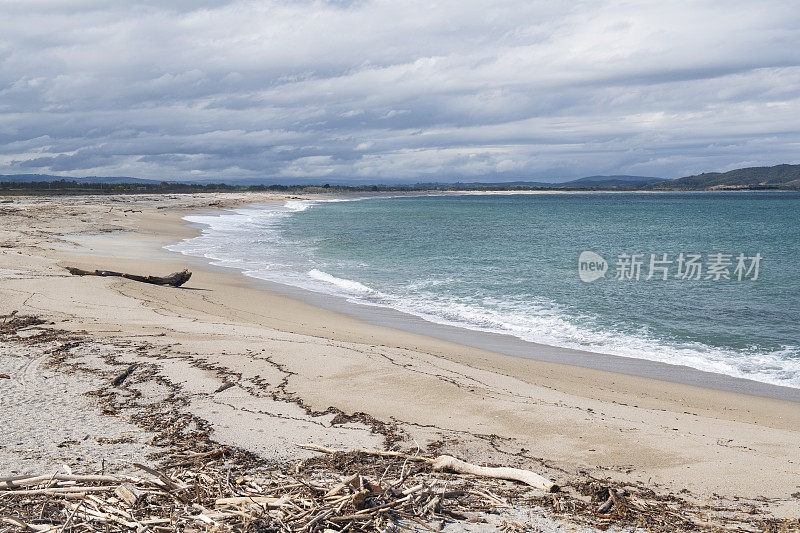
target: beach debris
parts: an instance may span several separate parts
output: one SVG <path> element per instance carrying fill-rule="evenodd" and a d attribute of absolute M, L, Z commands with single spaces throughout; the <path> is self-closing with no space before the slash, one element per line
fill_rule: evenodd
<path fill-rule="evenodd" d="M 11 379 L 11 377 L 7 374 L 0 374 L 0 379 Z"/>
<path fill-rule="evenodd" d="M 213 392 L 217 393 L 222 392 L 226 390 L 235 386 L 235 383 L 230 381 L 225 381 L 225 382 Z"/>
<path fill-rule="evenodd" d="M 138 365 L 136 364 L 132 364 L 127 367 L 125 371 L 115 377 L 111 382 L 112 386 L 116 387 L 122 384 L 134 371 Z"/>
<path fill-rule="evenodd" d="M 441 455 L 435 458 L 429 458 L 391 451 L 369 450 L 359 450 L 359 453 L 389 457 L 394 457 L 412 461 L 429 463 L 434 471 L 451 472 L 461 474 L 467 474 L 484 477 L 517 481 L 547 492 L 554 493 L 559 491 L 559 486 L 552 481 L 529 470 L 506 467 L 484 467 L 469 463 L 448 455 Z M 311 444 L 298 444 L 297 447 L 319 451 L 323 453 L 337 453 L 333 450 Z"/>
<path fill-rule="evenodd" d="M 201 464 L 194 470 L 175 469 L 171 472 L 131 463 L 149 476 L 37 475 L 0 478 L 0 518 L 18 531 L 186 531 L 190 530 L 312 532 L 328 530 L 341 531 L 384 531 L 413 526 L 435 531 L 445 523 L 456 520 L 487 521 L 485 513 L 509 506 L 503 499 L 471 479 L 457 480 L 439 478 L 427 468 L 415 471 L 406 468 L 408 461 L 392 457 L 386 468 L 342 476 L 323 461 L 310 466 L 308 472 L 290 468 L 265 474 L 231 475 L 230 466 Z M 339 461 L 348 455 L 336 454 Z"/>
<path fill-rule="evenodd" d="M 624 506 L 624 499 L 626 494 L 623 490 L 613 489 L 609 489 L 608 492 L 609 495 L 606 501 L 599 506 L 597 510 L 597 514 L 607 514 L 615 505 Z"/>
<path fill-rule="evenodd" d="M 165 461 L 158 468 L 138 463 L 127 463 L 144 474 L 85 475 L 57 473 L 0 478 L 0 515 L 4 524 L 18 531 L 187 531 L 298 532 L 349 531 L 440 530 L 445 524 L 460 521 L 505 523 L 498 513 L 513 508 L 499 483 L 506 483 L 509 490 L 523 490 L 519 484 L 497 481 L 503 479 L 542 482 L 529 476 L 534 473 L 514 468 L 505 473 L 468 463 L 449 456 L 428 457 L 396 451 L 362 450 L 344 452 L 313 445 L 301 446 L 322 453 L 292 466 L 233 468 L 223 447 L 201 452 L 186 450 L 177 455 L 177 460 Z"/>
<path fill-rule="evenodd" d="M 433 465 L 433 469 L 439 471 L 447 471 L 464 474 L 469 474 L 486 477 L 518 481 L 547 492 L 558 492 L 559 486 L 552 481 L 540 475 L 528 470 L 506 467 L 484 467 L 465 462 L 449 455 L 441 455 L 434 460 Z"/>
<path fill-rule="evenodd" d="M 129 483 L 124 483 L 114 490 L 114 494 L 121 500 L 125 501 L 129 507 L 133 508 L 137 505 L 144 495 L 146 493 Z"/>
<path fill-rule="evenodd" d="M 549 493 L 504 479 L 434 470 L 435 458 L 395 451 L 366 450 L 335 451 L 310 444 L 302 447 L 324 452 L 296 463 L 271 464 L 231 448 L 216 446 L 201 453 L 196 446 L 168 453 L 158 467 L 127 463 L 143 473 L 92 474 L 50 473 L 0 478 L 0 530 L 24 532 L 167 532 L 178 531 L 319 533 L 345 531 L 357 532 L 422 531 L 458 530 L 468 523 L 485 523 L 500 531 L 525 532 L 538 530 L 522 518 L 521 510 L 534 507 L 558 520 L 590 525 L 605 530 L 613 525 L 643 531 L 796 531 L 797 521 L 771 519 L 759 521 L 741 511 L 689 506 L 672 495 L 657 497 L 650 491 L 632 486 L 616 487 L 603 480 L 577 484 L 568 482 L 559 493 Z"/>
<path fill-rule="evenodd" d="M 503 454 L 519 465 L 538 465 L 559 478 L 560 492 L 546 492 L 517 481 L 434 470 L 434 464 L 444 451 L 437 440 L 413 452 L 402 439 L 390 440 L 384 449 L 335 450 L 312 444 L 301 447 L 320 452 L 297 463 L 262 457 L 213 441 L 207 422 L 171 407 L 167 410 L 146 408 L 133 412 L 138 424 L 155 434 L 148 443 L 162 450 L 149 455 L 154 464 L 121 466 L 123 453 L 76 478 L 65 463 L 62 471 L 0 479 L 0 532 L 129 532 L 211 531 L 321 533 L 328 532 L 457 530 L 469 523 L 486 523 L 479 529 L 518 532 L 539 530 L 525 517 L 538 516 L 572 524 L 585 525 L 603 530 L 655 532 L 692 531 L 800 531 L 798 519 L 773 518 L 752 503 L 732 502 L 692 503 L 688 490 L 673 494 L 655 490 L 649 483 L 629 481 L 623 485 L 582 471 L 577 474 L 549 466 L 545 459 L 513 454 Z M 87 340 L 68 331 L 40 327 L 51 323 L 37 317 L 11 313 L 0 316 L 0 339 L 23 343 L 55 343 L 50 356 L 51 364 L 75 369 L 71 350 Z M 136 371 L 114 388 L 108 374 L 100 372 L 105 385 L 97 393 L 103 413 L 116 416 L 133 406 L 136 396 L 121 393 L 134 383 L 158 378 L 149 364 L 141 363 Z M 112 445 L 131 439 L 126 436 L 118 438 L 95 437 L 96 442 Z M 130 365 L 113 351 L 119 371 Z M 39 334 L 16 338 L 17 333 L 42 330 Z M 337 411 L 343 423 L 355 418 Z M 65 452 L 78 441 L 64 441 Z"/>
<path fill-rule="evenodd" d="M 192 274 L 188 269 L 168 275 L 163 277 L 150 275 L 144 276 L 105 270 L 100 270 L 88 271 L 73 267 L 66 267 L 70 274 L 80 276 L 122 277 L 128 279 L 145 283 L 175 287 L 179 287 L 186 283 L 190 278 Z"/>
<path fill-rule="evenodd" d="M 23 329 L 44 324 L 46 321 L 34 316 L 19 315 L 17 310 L 15 310 L 5 315 L 0 315 L 1 322 L 0 323 L 0 335 L 14 335 Z"/>

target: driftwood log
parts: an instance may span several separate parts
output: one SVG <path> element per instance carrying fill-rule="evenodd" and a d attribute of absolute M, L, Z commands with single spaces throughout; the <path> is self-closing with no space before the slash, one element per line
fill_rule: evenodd
<path fill-rule="evenodd" d="M 446 455 L 441 455 L 433 461 L 432 468 L 437 471 L 449 471 L 462 474 L 469 474 L 478 476 L 510 480 L 518 481 L 547 492 L 559 492 L 559 486 L 547 478 L 528 470 L 508 467 L 485 467 L 465 462 L 454 457 Z"/>
<path fill-rule="evenodd" d="M 430 458 L 393 451 L 367 450 L 358 450 L 359 453 L 387 457 L 395 457 L 407 460 L 428 463 L 436 471 L 448 471 L 461 474 L 467 474 L 484 477 L 517 481 L 521 482 L 538 489 L 553 493 L 557 492 L 561 489 L 556 483 L 536 473 L 529 470 L 507 467 L 484 467 L 463 461 L 448 455 L 441 455 L 435 458 Z M 335 450 L 312 444 L 296 444 L 296 446 L 329 454 L 337 453 Z"/>
<path fill-rule="evenodd" d="M 150 275 L 144 276 L 105 270 L 100 270 L 88 271 L 73 267 L 65 267 L 72 275 L 85 276 L 90 275 L 94 276 L 113 277 L 120 277 L 146 283 L 176 287 L 179 287 L 188 281 L 191 276 L 191 272 L 186 269 L 163 277 Z"/>

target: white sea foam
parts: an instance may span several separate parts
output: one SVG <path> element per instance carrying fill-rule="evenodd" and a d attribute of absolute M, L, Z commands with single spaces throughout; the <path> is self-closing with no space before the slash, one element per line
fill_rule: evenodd
<path fill-rule="evenodd" d="M 373 296 L 380 296 L 379 292 L 364 285 L 356 281 L 339 278 L 317 269 L 313 269 L 308 272 L 308 276 L 313 279 L 328 283 L 342 290 L 346 295 Z"/>
<path fill-rule="evenodd" d="M 796 357 L 798 346 L 787 346 L 780 350 L 764 352 L 758 350 L 736 351 L 701 344 L 658 339 L 645 330 L 633 332 L 595 325 L 592 317 L 571 315 L 553 302 L 543 299 L 532 301 L 463 300 L 431 289 L 448 282 L 447 278 L 412 281 L 401 294 L 389 294 L 367 286 L 359 281 L 332 275 L 308 253 L 307 243 L 298 243 L 285 239 L 281 230 L 289 218 L 325 202 L 356 201 L 364 198 L 320 200 L 293 200 L 281 205 L 265 205 L 227 211 L 217 214 L 189 215 L 186 220 L 203 226 L 201 235 L 166 248 L 174 251 L 207 258 L 215 265 L 236 268 L 253 277 L 346 298 L 350 302 L 388 307 L 437 323 L 514 336 L 529 342 L 688 366 L 697 369 L 781 385 L 800 388 L 800 361 Z"/>
<path fill-rule="evenodd" d="M 581 324 L 552 304 L 507 306 L 502 309 L 494 309 L 478 304 L 466 304 L 455 299 L 434 299 L 421 296 L 408 298 L 385 297 L 383 304 L 432 322 L 487 332 L 511 335 L 529 342 L 600 353 L 682 365 L 701 370 L 786 386 L 800 387 L 800 361 L 788 357 L 797 352 L 797 347 L 788 347 L 779 351 L 763 353 L 756 351 L 745 353 L 713 347 L 699 343 L 668 343 L 648 336 L 646 330 L 633 334 L 606 330 Z M 357 297 L 350 301 L 359 301 Z"/>

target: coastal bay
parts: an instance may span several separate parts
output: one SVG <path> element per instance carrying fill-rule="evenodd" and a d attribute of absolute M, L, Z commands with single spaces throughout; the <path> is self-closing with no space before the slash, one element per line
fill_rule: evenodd
<path fill-rule="evenodd" d="M 281 195 L 217 195 L 90 197 L 50 199 L 19 198 L 3 205 L 0 258 L 2 315 L 16 312 L 53 322 L 52 327 L 91 339 L 97 350 L 114 350 L 125 364 L 152 365 L 151 372 L 180 388 L 187 400 L 181 408 L 209 424 L 211 439 L 275 460 L 295 460 L 313 454 L 296 447 L 295 442 L 309 442 L 336 449 L 379 448 L 387 444 L 404 450 L 433 449 L 479 462 L 523 466 L 565 484 L 589 477 L 648 487 L 659 494 L 680 494 L 685 500 L 787 518 L 797 517 L 799 411 L 793 402 L 512 356 L 368 322 L 346 313 L 322 308 L 266 288 L 258 280 L 191 261 L 192 280 L 181 289 L 152 286 L 128 280 L 69 276 L 63 267 L 164 274 L 186 268 L 187 259 L 162 248 L 198 232 L 180 220 L 188 214 L 261 202 L 285 202 Z M 58 441 L 64 417 L 41 404 L 26 419 L 51 430 L 34 439 Z M 4 468 L 9 468 L 34 445 L 21 429 L 0 451 Z M 55 459 L 46 454 L 24 463 L 29 470 Z M 3 387 L 26 387 L 23 379 L 13 374 Z M 94 423 L 86 431 L 107 432 L 103 425 Z M 59 450 L 66 458 L 86 455 Z"/>

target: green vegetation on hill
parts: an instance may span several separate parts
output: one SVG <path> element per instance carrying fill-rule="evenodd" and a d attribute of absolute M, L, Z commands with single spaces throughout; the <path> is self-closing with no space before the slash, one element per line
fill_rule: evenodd
<path fill-rule="evenodd" d="M 754 167 L 738 169 L 722 173 L 715 172 L 696 175 L 665 181 L 654 185 L 653 189 L 677 189 L 700 190 L 715 188 L 785 189 L 800 189 L 800 165 L 781 164 L 776 166 L 766 167 Z"/>

